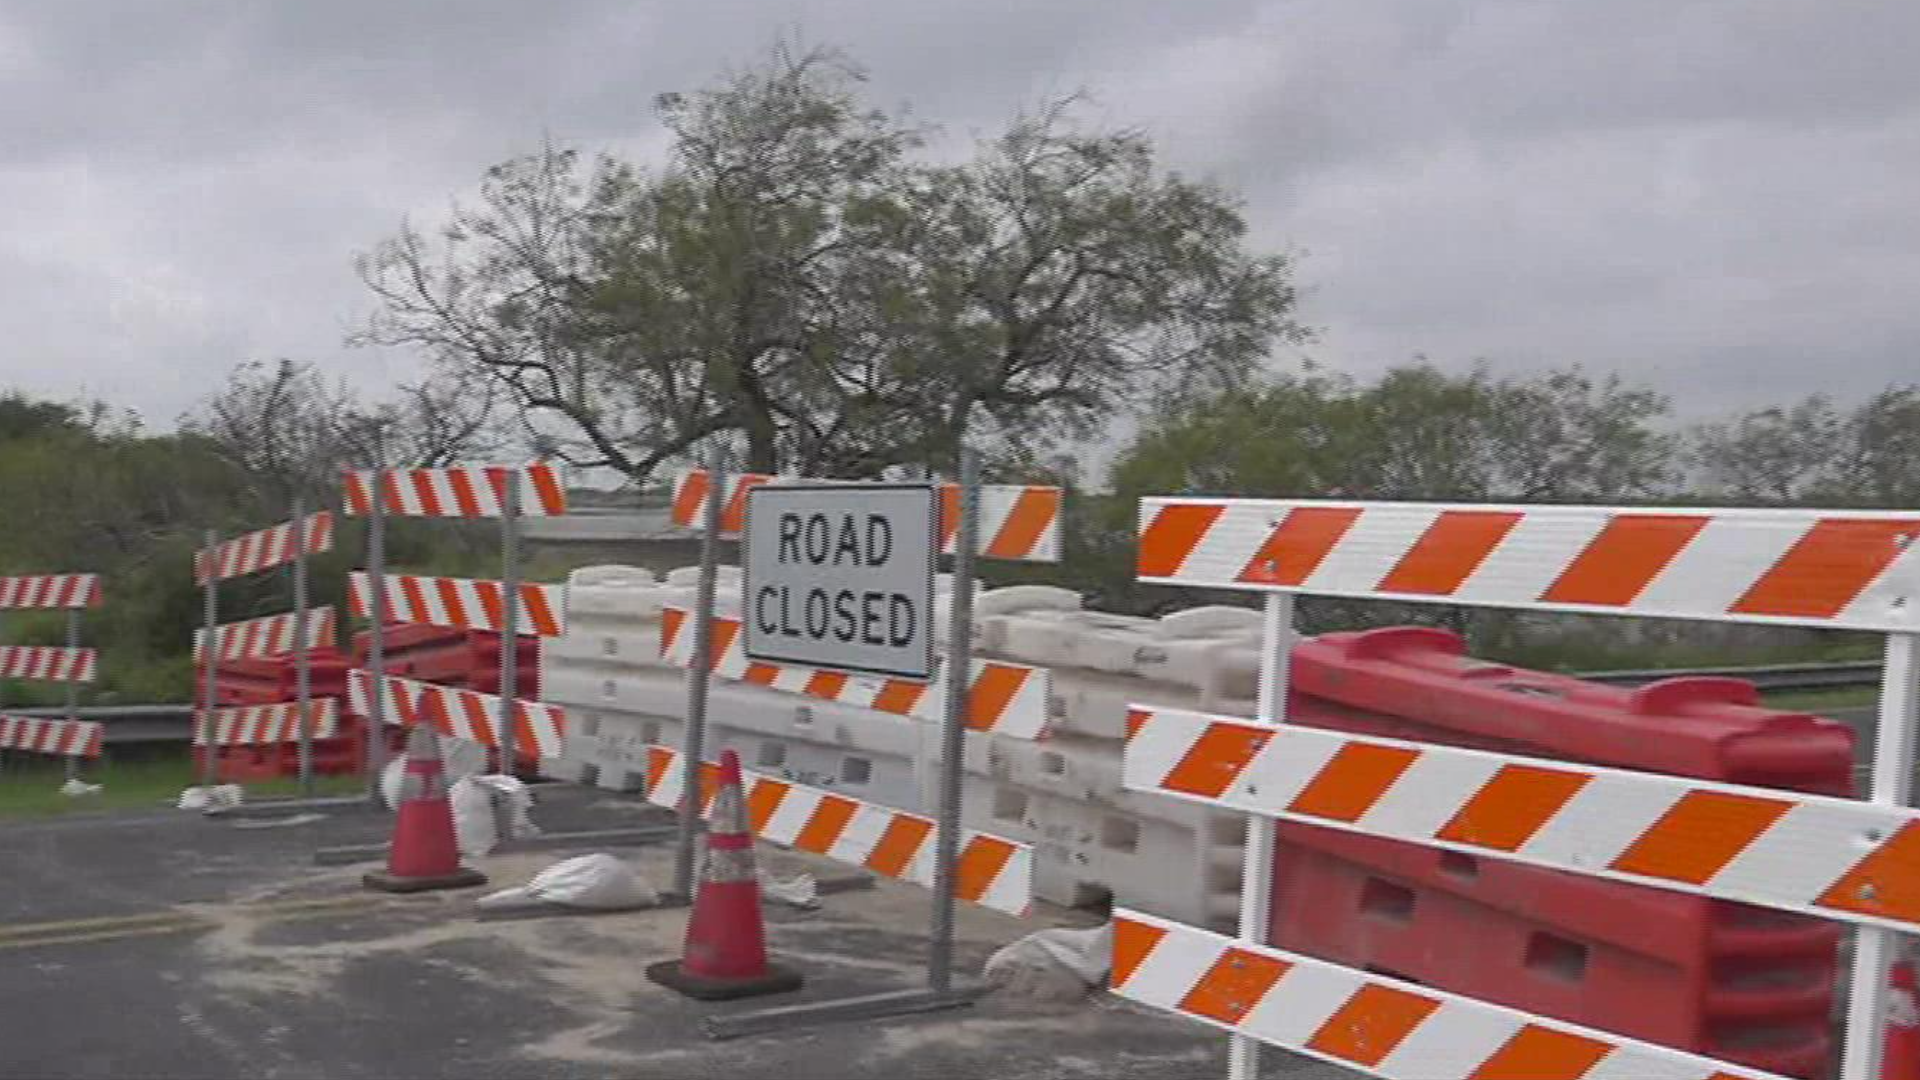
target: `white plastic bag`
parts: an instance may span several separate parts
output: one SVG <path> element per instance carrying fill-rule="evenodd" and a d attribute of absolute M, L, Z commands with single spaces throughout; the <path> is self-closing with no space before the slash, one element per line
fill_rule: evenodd
<path fill-rule="evenodd" d="M 984 972 L 985 981 L 1012 995 L 1035 1000 L 1076 1000 L 1105 982 L 1110 968 L 1113 934 L 1111 921 L 1099 927 L 1087 929 L 1048 929 L 1028 935 L 996 951 L 987 962 Z"/>
<path fill-rule="evenodd" d="M 516 777 L 502 774 L 490 774 L 473 777 L 474 782 L 489 790 L 498 811 L 504 805 L 503 817 L 506 823 L 508 840 L 532 838 L 540 835 L 541 831 L 531 819 L 530 812 L 533 802 L 533 795 L 527 785 Z"/>
<path fill-rule="evenodd" d="M 79 797 L 88 796 L 100 793 L 103 789 L 103 785 L 87 783 L 76 778 L 72 778 L 65 781 L 59 789 L 60 794 L 70 797 Z"/>
<path fill-rule="evenodd" d="M 768 899 L 776 901 L 804 910 L 812 910 L 820 907 L 817 884 L 814 874 L 803 872 L 790 879 L 777 879 L 767 869 L 761 868 L 756 871 L 761 893 Z"/>
<path fill-rule="evenodd" d="M 195 786 L 185 789 L 179 798 L 177 808 L 185 810 L 211 810 L 241 805 L 244 798 L 244 790 L 240 785 L 226 784 L 207 787 Z"/>
<path fill-rule="evenodd" d="M 443 774 L 448 784 L 453 784 L 461 778 L 484 773 L 487 763 L 487 749 L 472 740 L 443 737 L 440 741 Z M 382 798 L 390 810 L 397 809 L 400 787 L 405 768 L 404 754 L 388 762 L 382 772 L 381 785 Z"/>
<path fill-rule="evenodd" d="M 463 777 L 452 784 L 448 793 L 457 846 L 463 856 L 477 857 L 489 854 L 499 843 L 491 792 L 471 777 Z"/>
<path fill-rule="evenodd" d="M 596 853 L 563 860 L 539 872 L 524 886 L 492 893 L 476 902 L 479 909 L 496 911 L 545 904 L 556 904 L 584 910 L 613 911 L 652 907 L 659 902 L 655 889 L 627 863 L 610 854 Z"/>

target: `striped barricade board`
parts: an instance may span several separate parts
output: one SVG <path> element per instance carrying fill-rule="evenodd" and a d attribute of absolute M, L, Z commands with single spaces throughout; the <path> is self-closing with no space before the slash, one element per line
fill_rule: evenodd
<path fill-rule="evenodd" d="M 1270 726 L 1173 709 L 1136 706 L 1131 713 L 1123 763 L 1124 786 L 1249 813 L 1697 894 L 1914 932 L 1920 929 L 1920 810 L 1827 797 L 1328 731 L 1292 725 Z"/>
<path fill-rule="evenodd" d="M 498 750 L 501 741 L 498 729 L 502 700 L 499 696 L 388 675 L 381 682 L 383 720 L 390 725 L 409 727 L 425 724 L 444 734 Z M 566 729 L 566 710 L 559 706 L 515 698 L 513 744 L 520 755 L 533 758 L 560 758 Z M 371 717 L 372 672 L 357 668 L 348 670 L 348 708 L 354 715 Z"/>
<path fill-rule="evenodd" d="M 51 610 L 74 609 L 98 606 L 101 601 L 101 588 L 98 574 L 54 574 L 0 577 L 0 610 Z"/>
<path fill-rule="evenodd" d="M 932 819 L 744 770 L 746 804 L 752 829 L 760 839 L 844 862 L 884 876 L 932 887 L 936 825 Z M 1025 915 L 1032 903 L 1033 854 L 1030 846 L 971 830 L 962 830 L 960 855 L 955 865 L 955 897 L 1013 915 Z M 646 798 L 655 805 L 677 811 L 684 791 L 684 771 L 678 751 L 656 745 L 647 747 Z M 701 771 L 702 815 L 707 813 L 717 781 L 717 764 L 704 761 Z"/>
<path fill-rule="evenodd" d="M 1159 497 L 1142 500 L 1137 570 L 1142 582 L 1590 613 L 1628 614 L 1910 633 L 1920 631 L 1920 516 L 1902 512 L 1725 509 L 1685 510 L 1561 506 L 1513 506 Z"/>
<path fill-rule="evenodd" d="M 239 746 L 267 745 L 297 741 L 300 737 L 298 718 L 299 702 L 277 702 L 268 704 L 225 707 L 212 710 L 199 709 L 195 710 L 194 745 Z M 328 697 L 312 699 L 309 704 L 309 731 L 313 739 L 332 738 L 336 733 L 338 709 L 336 699 Z"/>
<path fill-rule="evenodd" d="M 296 648 L 296 618 L 291 612 L 223 624 L 216 628 L 220 645 L 218 660 L 223 661 L 270 657 L 294 652 Z M 337 629 L 334 609 L 330 605 L 310 609 L 308 614 L 306 647 L 311 650 L 337 641 Z M 200 663 L 205 659 L 206 629 L 195 629 L 192 653 L 193 662 Z"/>
<path fill-rule="evenodd" d="M 504 631 L 505 586 L 499 581 L 389 574 L 384 576 L 384 622 L 419 623 L 464 629 Z M 565 631 L 565 586 L 523 583 L 519 588 L 518 633 L 546 637 L 561 636 Z M 349 574 L 349 605 L 352 616 L 364 619 L 372 618 L 371 579 L 365 571 L 354 571 Z"/>
<path fill-rule="evenodd" d="M 76 648 L 45 646 L 0 646 L 0 677 L 59 682 L 89 683 L 96 679 L 97 653 L 93 648 Z"/>
<path fill-rule="evenodd" d="M 195 561 L 196 584 L 207 585 L 210 571 L 213 580 L 224 580 L 247 575 L 293 562 L 301 553 L 295 546 L 295 522 L 286 522 L 239 536 L 197 553 Z M 304 517 L 305 554 L 311 555 L 331 551 L 333 543 L 333 513 L 322 510 Z"/>
<path fill-rule="evenodd" d="M 944 676 L 925 683 L 853 674 L 802 666 L 750 661 L 745 654 L 741 620 L 719 615 L 713 621 L 713 673 L 724 678 L 866 709 L 938 722 L 944 709 Z M 973 660 L 974 675 L 968 698 L 967 729 L 1026 739 L 1044 739 L 1049 729 L 1050 672 L 1010 662 Z M 662 609 L 661 655 L 671 665 L 686 668 L 693 667 L 694 638 L 690 611 L 670 606 Z"/>
<path fill-rule="evenodd" d="M 100 722 L 4 715 L 0 715 L 0 748 L 75 757 L 97 757 L 101 754 L 104 740 L 104 726 Z"/>
<path fill-rule="evenodd" d="M 1131 910 L 1115 910 L 1111 989 L 1122 997 L 1284 1049 L 1395 1080 L 1781 1080 L 1778 1076 L 1385 977 L 1277 949 L 1251 944 Z"/>
<path fill-rule="evenodd" d="M 977 555 L 988 558 L 1056 563 L 1060 558 L 1060 519 L 1063 497 L 1059 487 L 1035 485 L 982 485 L 979 489 L 980 524 Z M 793 477 L 729 473 L 726 478 L 725 504 L 721 512 L 721 532 L 731 537 L 744 529 L 746 492 L 763 484 L 792 483 L 816 484 L 837 482 Z M 681 527 L 701 528 L 713 482 L 706 470 L 688 470 L 675 477 L 671 519 Z M 959 487 L 943 483 L 940 487 L 940 539 L 943 554 L 952 554 L 959 523 Z"/>
<path fill-rule="evenodd" d="M 372 512 L 374 491 L 381 493 L 383 513 L 404 516 L 467 518 L 497 518 L 504 515 L 509 483 L 517 485 L 519 514 L 524 517 L 558 516 L 567 513 L 565 475 L 560 466 L 539 463 L 523 465 L 469 465 L 435 468 L 348 471 L 344 474 L 345 508 L 349 516 L 366 516 Z"/>

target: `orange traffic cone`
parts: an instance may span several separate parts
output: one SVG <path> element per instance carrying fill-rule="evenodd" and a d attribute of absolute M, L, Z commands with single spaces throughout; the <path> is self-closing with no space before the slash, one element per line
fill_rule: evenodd
<path fill-rule="evenodd" d="M 460 865 L 451 810 L 443 774 L 437 736 L 431 728 L 423 725 L 411 728 L 406 747 L 406 761 L 397 818 L 386 871 L 367 873 L 362 880 L 366 887 L 388 892 L 406 893 L 483 885 L 487 880 L 483 874 Z"/>
<path fill-rule="evenodd" d="M 707 837 L 706 857 L 687 929 L 682 959 L 651 964 L 645 971 L 649 979 L 701 1000 L 723 1000 L 791 991 L 802 987 L 801 974 L 768 962 L 759 891 L 743 797 L 741 772 L 737 755 L 731 750 L 723 752 Z"/>
<path fill-rule="evenodd" d="M 1885 1080 L 1920 1080 L 1920 1006 L 1916 1002 L 1916 976 L 1913 962 L 1902 958 L 1891 965 L 1889 983 L 1891 990 L 1888 999 L 1881 1077 Z"/>

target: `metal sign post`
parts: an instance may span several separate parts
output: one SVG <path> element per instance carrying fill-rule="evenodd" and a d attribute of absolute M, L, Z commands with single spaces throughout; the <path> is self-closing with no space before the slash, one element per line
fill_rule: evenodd
<path fill-rule="evenodd" d="M 213 733 L 215 721 L 214 712 L 218 706 L 218 668 L 221 646 L 217 617 L 218 555 L 218 531 L 209 528 L 204 534 L 205 584 L 204 607 L 206 649 L 203 654 L 205 663 L 203 712 L 199 722 L 202 729 L 203 780 L 210 787 L 217 779 L 217 748 L 214 744 Z"/>
<path fill-rule="evenodd" d="M 1868 802 L 1879 805 L 1904 807 L 1909 804 L 1915 755 L 1920 733 L 1920 635 L 1894 632 L 1887 637 Z M 1842 1080 L 1876 1080 L 1882 1073 L 1889 967 L 1902 940 L 1894 931 L 1863 926 L 1856 928 L 1842 1062 Z"/>
<path fill-rule="evenodd" d="M 964 779 L 964 738 L 970 694 L 973 562 L 978 544 L 979 485 L 977 456 L 963 447 L 960 458 L 958 506 L 948 649 L 942 676 L 946 681 L 941 723 L 940 793 L 936 840 L 927 983 L 924 988 L 855 997 L 708 1018 L 705 1025 L 710 1037 L 728 1038 L 839 1021 L 880 1018 L 937 1011 L 972 1004 L 987 988 L 977 984 L 955 986 L 952 973 L 955 947 L 954 906 Z M 755 488 L 748 496 L 749 551 L 753 550 L 754 500 L 783 489 L 771 486 Z M 928 539 L 929 554 L 926 573 L 927 619 L 931 618 L 932 551 L 937 549 L 938 527 Z M 744 617 L 751 634 L 759 617 L 760 591 L 749 592 Z M 935 509 L 929 518 L 937 518 L 939 505 L 930 486 L 920 486 Z M 708 509 L 720 501 L 720 487 L 716 484 Z M 882 485 L 846 485 L 843 490 L 853 491 Z M 748 558 L 747 574 L 755 574 L 754 561 Z M 930 640 L 932 627 L 922 627 Z"/>
<path fill-rule="evenodd" d="M 68 608 L 67 616 L 66 648 L 77 651 L 80 647 L 80 608 Z M 66 684 L 66 719 L 70 722 L 77 722 L 79 682 L 70 680 Z M 76 780 L 79 775 L 79 756 L 70 754 L 65 757 L 65 775 L 67 780 Z"/>
<path fill-rule="evenodd" d="M 1285 723 L 1294 639 L 1294 596 L 1290 593 L 1269 593 L 1264 602 L 1262 642 L 1255 719 L 1268 724 Z M 1265 945 L 1270 926 L 1273 872 L 1277 842 L 1277 821 L 1260 815 L 1248 815 L 1237 937 L 1243 941 Z M 1228 1077 L 1232 1080 L 1258 1080 L 1260 1041 L 1236 1035 L 1230 1039 Z"/>
<path fill-rule="evenodd" d="M 973 562 L 977 543 L 979 498 L 977 454 L 963 447 L 959 461 L 960 513 L 952 572 L 946 690 L 940 742 L 940 792 L 929 962 L 929 987 L 936 995 L 951 992 L 954 943 L 954 887 L 961 826 L 964 742 L 970 684 Z"/>
<path fill-rule="evenodd" d="M 292 564 L 298 739 L 298 763 L 300 792 L 304 797 L 312 797 L 314 788 L 314 778 L 310 699 L 310 654 L 309 643 L 306 551 L 308 543 L 304 497 L 295 495 L 292 506 L 292 522 L 295 557 Z"/>
<path fill-rule="evenodd" d="M 712 661 L 712 622 L 714 617 L 718 548 L 726 481 L 727 461 L 722 450 L 713 450 L 707 465 L 714 482 L 707 502 L 700 548 L 700 574 L 696 591 L 694 664 L 689 673 L 687 719 L 683 741 L 684 785 L 679 817 L 679 835 L 672 895 L 690 904 L 694 895 L 701 799 L 699 777 L 703 755 Z"/>
<path fill-rule="evenodd" d="M 385 686 L 384 626 L 386 570 L 384 546 L 385 536 L 386 473 L 382 454 L 376 454 L 368 516 L 366 559 L 368 570 L 370 629 L 368 663 L 373 687 Z M 385 693 L 375 692 L 369 695 L 366 761 L 367 769 L 367 799 L 377 806 L 382 802 L 381 779 L 386 764 Z"/>
<path fill-rule="evenodd" d="M 512 775 L 515 763 L 515 700 L 517 691 L 520 591 L 521 570 L 518 547 L 520 507 L 519 472 L 506 469 L 501 513 L 502 593 L 504 598 L 500 644 L 499 707 L 497 726 L 501 775 Z"/>

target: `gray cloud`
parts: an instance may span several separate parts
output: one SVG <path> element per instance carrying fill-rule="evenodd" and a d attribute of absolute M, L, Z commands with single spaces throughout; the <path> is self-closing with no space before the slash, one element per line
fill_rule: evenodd
<path fill-rule="evenodd" d="M 1625 0 L 1601 5 L 1508 0 L 990 0 L 964 5 L 873 0 L 235 3 L 14 4 L 0 19 L 1 145 L 0 382 L 48 394 L 94 393 L 135 406 L 163 426 L 243 359 L 287 355 L 315 359 L 372 392 L 411 371 L 411 357 L 340 347 L 367 307 L 348 263 L 406 216 L 431 217 L 492 163 L 554 137 L 643 157 L 659 152 L 652 95 L 700 84 L 784 32 L 845 45 L 872 69 L 874 100 L 942 125 L 948 151 L 1046 96 L 1087 87 L 1105 120 L 1145 126 L 1177 169 L 1216 177 L 1243 193 L 1258 242 L 1301 252 L 1306 317 L 1324 332 L 1312 354 L 1364 374 L 1423 352 L 1448 365 L 1483 358 L 1504 371 L 1580 362 L 1661 385 L 1693 416 L 1824 390 L 1855 397 L 1895 379 L 1920 378 L 1920 221 L 1909 189 L 1920 168 L 1920 75 L 1905 55 L 1920 32 L 1920 7 L 1877 0 Z"/>

